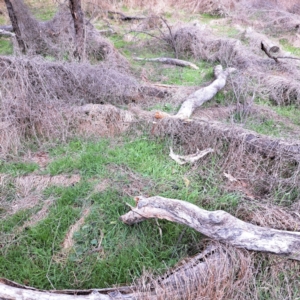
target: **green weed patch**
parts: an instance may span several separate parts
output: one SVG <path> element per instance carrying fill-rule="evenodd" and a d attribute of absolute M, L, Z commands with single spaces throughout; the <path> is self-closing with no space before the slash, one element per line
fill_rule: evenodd
<path fill-rule="evenodd" d="M 3 55 L 9 55 L 13 54 L 13 46 L 10 40 L 5 38 L 0 38 L 0 54 Z"/>
<path fill-rule="evenodd" d="M 81 181 L 73 186 L 67 187 L 51 186 L 44 191 L 44 198 L 54 197 L 56 200 L 49 209 L 48 216 L 33 226 L 27 227 L 17 234 L 15 229 L 20 227 L 33 214 L 39 209 L 21 211 L 7 219 L 3 219 L 0 224 L 3 233 L 15 233 L 15 238 L 8 243 L 2 235 L 3 244 L 0 248 L 0 276 L 43 289 L 49 289 L 106 287 L 116 284 L 127 284 L 143 274 L 143 270 L 151 270 L 155 273 L 160 273 L 172 266 L 181 258 L 197 252 L 197 246 L 201 239 L 201 235 L 193 230 L 171 222 L 150 220 L 130 227 L 119 221 L 119 217 L 128 211 L 127 203 L 134 205 L 133 198 L 126 195 L 123 188 L 127 188 L 137 180 L 140 186 L 139 193 L 150 196 L 158 195 L 186 200 L 209 209 L 233 209 L 239 201 L 239 195 L 231 193 L 224 193 L 216 187 L 213 176 L 205 179 L 191 170 L 190 166 L 180 166 L 168 157 L 167 144 L 151 140 L 146 136 L 131 140 L 127 137 L 114 141 L 106 139 L 95 141 L 72 140 L 69 144 L 49 149 L 52 160 L 46 171 L 52 175 L 64 173 L 80 173 Z M 83 223 L 73 235 L 73 246 L 66 252 L 61 248 L 71 226 L 77 222 L 87 207 L 89 212 Z M 104 179 L 110 180 L 111 184 L 98 193 L 94 188 L 96 183 Z M 24 165 L 16 169 L 27 170 Z M 11 165 L 7 170 L 14 170 Z"/>

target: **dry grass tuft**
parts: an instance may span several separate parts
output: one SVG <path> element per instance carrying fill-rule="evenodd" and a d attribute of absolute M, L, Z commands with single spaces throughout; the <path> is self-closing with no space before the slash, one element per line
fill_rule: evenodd
<path fill-rule="evenodd" d="M 46 218 L 48 214 L 49 210 L 49 207 L 56 201 L 52 198 L 49 198 L 43 202 L 43 206 L 42 207 L 38 212 L 34 214 L 20 227 L 15 230 L 15 232 L 20 232 L 24 230 L 24 229 L 28 227 L 32 227 L 42 220 Z"/>
<path fill-rule="evenodd" d="M 14 199 L 9 203 L 6 201 L 1 201 L 1 206 L 3 206 L 6 210 L 7 215 L 11 215 L 21 210 L 33 208 L 39 204 L 42 198 L 42 191 L 47 187 L 51 185 L 65 186 L 69 186 L 78 183 L 80 180 L 80 175 L 74 175 L 70 176 L 62 175 L 53 176 L 45 175 L 30 175 L 19 177 L 14 179 L 9 176 L 4 174 L 0 174 L 0 188 L 4 190 L 6 185 L 14 186 L 15 190 Z M 3 199 L 8 198 L 8 196 L 3 193 Z"/>
<path fill-rule="evenodd" d="M 27 58 L 19 57 L 15 58 L 1 57 L 0 62 L 2 70 L 0 87 L 2 92 L 0 95 L 1 99 L 0 107 L 1 115 L 0 141 L 1 141 L 0 155 L 6 155 L 10 152 L 17 153 L 24 139 L 33 137 L 38 142 L 43 140 L 56 138 L 65 141 L 71 136 L 74 128 L 71 111 L 73 105 L 80 105 L 88 103 L 125 103 L 133 101 L 134 95 L 138 95 L 139 86 L 136 80 L 127 73 L 116 70 L 113 66 L 103 65 L 93 66 L 85 64 L 51 62 L 36 58 Z"/>
<path fill-rule="evenodd" d="M 73 237 L 74 233 L 79 230 L 82 225 L 84 224 L 85 218 L 89 215 L 90 211 L 90 208 L 86 208 L 82 213 L 81 217 L 76 222 L 76 223 L 71 226 L 68 231 L 62 244 L 62 251 L 68 251 L 72 248 L 74 244 Z"/>
<path fill-rule="evenodd" d="M 128 111 L 122 110 L 115 107 L 116 106 L 108 105 L 88 104 L 83 106 L 75 108 L 73 114 L 74 122 L 76 130 L 79 134 L 89 135 L 104 136 L 112 136 L 123 132 L 129 129 L 129 128 L 135 120 L 135 116 Z"/>
<path fill-rule="evenodd" d="M 29 175 L 16 178 L 15 186 L 16 186 L 18 197 L 26 197 L 30 195 L 34 192 L 39 193 L 47 187 L 51 185 L 68 186 L 74 185 L 80 181 L 80 176 L 77 174 L 69 176 L 65 175 L 58 175 L 54 176 L 46 175 Z"/>
<path fill-rule="evenodd" d="M 268 227 L 280 230 L 293 231 L 300 231 L 300 216 L 296 213 L 270 203 L 249 202 L 243 201 L 239 206 L 236 212 L 236 217 L 237 217 L 247 222 L 263 227 Z"/>
<path fill-rule="evenodd" d="M 200 299 L 238 299 L 243 294 L 251 276 L 251 255 L 246 251 L 237 249 L 217 243 L 212 243 L 209 247 L 200 254 L 182 261 L 176 266 L 165 274 L 156 278 L 146 273 L 137 281 L 138 299 L 154 299 L 154 294 L 156 299 L 185 299 L 189 300 Z"/>

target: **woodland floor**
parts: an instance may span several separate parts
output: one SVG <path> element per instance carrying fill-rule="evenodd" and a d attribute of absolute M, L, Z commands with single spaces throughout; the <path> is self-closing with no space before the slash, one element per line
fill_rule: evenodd
<path fill-rule="evenodd" d="M 102 135 L 78 134 L 64 141 L 50 140 L 39 142 L 34 138 L 26 140 L 17 152 L 2 155 L 0 164 L 0 276 L 27 285 L 42 289 L 80 289 L 108 287 L 120 284 L 130 284 L 147 272 L 162 274 L 183 258 L 195 255 L 203 250 L 205 237 L 191 229 L 165 221 L 150 220 L 130 227 L 120 222 L 119 217 L 130 209 L 127 203 L 134 205 L 133 197 L 139 195 L 152 196 L 156 195 L 188 201 L 208 210 L 224 210 L 248 222 L 272 228 L 300 231 L 300 203 L 298 183 L 290 184 L 289 180 L 299 180 L 293 174 L 284 181 L 276 181 L 269 190 L 259 185 L 265 173 L 273 176 L 272 162 L 263 165 L 262 161 L 270 158 L 253 158 L 252 164 L 230 165 L 230 147 L 224 143 L 222 147 L 213 143 L 218 149 L 195 164 L 180 166 L 168 156 L 170 145 L 178 153 L 186 154 L 206 143 L 194 144 L 199 140 L 182 141 L 176 134 L 160 137 L 153 133 L 159 120 L 154 119 L 145 126 L 140 121 L 121 132 Z M 154 96 L 136 100 L 132 103 L 117 104 L 117 108 L 127 110 L 136 109 L 148 112 L 163 111 L 174 115 L 185 97 L 202 86 L 210 84 L 213 78 L 213 68 L 221 62 L 187 55 L 181 57 L 199 66 L 198 70 L 149 62 L 136 61 L 133 57 L 174 57 L 174 52 L 163 40 L 162 19 L 153 15 L 152 21 L 147 20 L 127 22 L 119 20 L 118 15 L 106 14 L 91 19 L 97 30 L 112 29 L 113 33 L 107 33 L 107 37 L 129 62 L 132 74 L 142 83 L 165 88 L 166 97 L 162 98 Z M 248 83 L 229 80 L 225 88 L 213 99 L 195 111 L 190 122 L 219 122 L 226 126 L 250 130 L 256 134 L 299 145 L 300 135 L 299 93 L 281 104 L 261 87 L 261 78 L 253 76 Z M 255 50 L 250 39 L 245 38 L 244 32 L 249 27 L 280 45 L 282 50 L 300 59 L 300 33 L 286 30 L 272 32 L 256 12 L 246 21 L 239 19 L 236 15 L 221 17 L 200 13 L 189 13 L 171 8 L 161 16 L 172 26 L 202 26 L 216 38 L 235 39 L 259 57 L 274 63 L 259 48 Z M 256 261 L 255 267 L 256 293 L 252 299 L 300 299 L 300 264 L 263 253 Z M 51 18 L 55 9 L 32 1 L 32 10 L 36 17 L 45 20 Z M 10 39 L 0 38 L 0 55 L 13 55 Z M 129 15 L 140 14 L 149 16 L 152 11 L 123 8 L 122 12 Z M 300 61 L 294 59 L 292 69 L 300 73 Z M 291 60 L 281 60 L 286 69 L 290 68 Z M 7 18 L 0 15 L 0 22 L 7 25 Z M 200 139 L 214 140 L 212 136 L 203 135 Z M 282 76 L 274 66 L 273 75 Z M 282 169 L 294 168 L 293 162 Z M 300 85 L 300 76 L 292 79 Z M 100 122 L 95 116 L 94 122 Z M 92 131 L 96 124 L 91 124 Z M 289 216 L 294 223 L 289 223 Z M 104 122 L 115 122 L 109 119 Z"/>

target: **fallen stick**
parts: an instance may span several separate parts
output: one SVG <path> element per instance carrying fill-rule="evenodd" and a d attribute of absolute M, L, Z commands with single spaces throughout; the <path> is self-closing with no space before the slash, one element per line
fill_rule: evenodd
<path fill-rule="evenodd" d="M 216 79 L 208 86 L 200 89 L 193 93 L 184 101 L 175 117 L 183 119 L 187 119 L 191 116 L 195 109 L 214 97 L 221 89 L 225 86 L 227 78 L 229 74 L 234 72 L 237 70 L 234 68 L 228 68 L 224 71 L 221 65 L 217 65 L 214 69 L 214 75 Z"/>
<path fill-rule="evenodd" d="M 182 67 L 188 67 L 196 70 L 200 69 L 196 65 L 187 61 L 182 60 L 173 58 L 162 57 L 156 58 L 144 58 L 134 57 L 133 59 L 137 61 L 141 61 L 156 62 L 167 64 L 174 65 Z"/>
<path fill-rule="evenodd" d="M 110 14 L 118 15 L 120 20 L 125 21 L 138 20 L 142 20 L 146 18 L 145 16 L 129 16 L 117 11 L 108 11 L 109 15 Z"/>
<path fill-rule="evenodd" d="M 196 153 L 184 156 L 178 155 L 174 153 L 172 148 L 170 146 L 170 152 L 169 156 L 179 164 L 182 165 L 188 163 L 193 163 L 195 162 L 209 153 L 213 152 L 215 151 L 211 148 L 206 149 L 201 151 L 198 149 L 197 149 Z"/>
<path fill-rule="evenodd" d="M 0 29 L 0 36 L 7 37 L 12 37 L 16 35 L 12 32 L 2 29 Z"/>
<path fill-rule="evenodd" d="M 207 211 L 197 206 L 185 201 L 165 198 L 158 196 L 147 198 L 140 196 L 136 198 L 137 206 L 127 213 L 120 217 L 121 221 L 128 225 L 132 225 L 143 221 L 150 218 L 155 218 L 167 220 L 188 226 L 205 235 L 210 238 L 230 244 L 234 246 L 250 250 L 270 253 L 284 256 L 291 259 L 300 260 L 300 232 L 291 232 L 262 227 L 247 223 L 236 218 L 224 211 Z"/>

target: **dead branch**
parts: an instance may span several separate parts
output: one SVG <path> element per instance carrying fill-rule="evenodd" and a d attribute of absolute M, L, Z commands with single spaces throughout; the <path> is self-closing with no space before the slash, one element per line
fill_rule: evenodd
<path fill-rule="evenodd" d="M 196 152 L 196 153 L 188 155 L 183 156 L 181 155 L 177 155 L 174 153 L 172 148 L 170 146 L 170 152 L 169 156 L 179 164 L 182 165 L 188 163 L 194 163 L 209 153 L 213 152 L 215 151 L 211 148 L 206 149 L 202 151 L 201 152 L 198 148 Z"/>
<path fill-rule="evenodd" d="M 129 225 L 138 223 L 150 218 L 157 218 L 167 220 L 188 226 L 207 236 L 216 240 L 228 243 L 234 246 L 256 251 L 272 253 L 279 255 L 283 255 L 291 259 L 300 260 L 300 254 L 299 250 L 300 242 L 300 232 L 290 232 L 269 228 L 261 227 L 244 222 L 236 218 L 224 211 L 207 211 L 187 202 L 179 200 L 165 198 L 158 196 L 147 198 L 140 196 L 136 198 L 137 206 L 131 211 L 120 217 L 121 221 Z"/>
<path fill-rule="evenodd" d="M 233 68 L 228 68 L 223 71 L 222 65 L 217 65 L 214 70 L 215 79 L 209 86 L 202 88 L 198 90 L 192 94 L 184 101 L 175 117 L 183 119 L 186 119 L 190 117 L 195 109 L 214 97 L 217 93 L 219 91 L 225 86 L 227 78 L 229 74 L 237 70 Z"/>
<path fill-rule="evenodd" d="M 279 53 L 279 48 L 277 46 L 269 47 L 263 42 L 261 42 L 261 49 L 269 58 L 274 59 L 274 60 L 277 64 L 279 62 L 278 59 L 289 59 L 300 60 L 300 58 L 287 56 L 281 56 L 275 55 Z"/>
<path fill-rule="evenodd" d="M 13 32 L 13 26 L 11 25 L 2 25 L 1 27 L 0 25 L 0 29 L 6 31 Z"/>
<path fill-rule="evenodd" d="M 126 15 L 121 12 L 115 11 L 108 11 L 109 14 L 112 14 L 117 15 L 120 20 L 124 21 L 141 20 L 145 19 L 147 17 L 143 16 L 130 16 Z"/>
<path fill-rule="evenodd" d="M 12 32 L 1 29 L 0 30 L 0 36 L 7 37 L 13 37 L 16 35 Z"/>
<path fill-rule="evenodd" d="M 273 56 L 270 52 L 271 48 L 270 50 L 265 46 L 263 42 L 261 42 L 261 49 L 269 58 L 274 59 L 275 62 L 278 63 L 278 61 L 277 57 Z"/>
<path fill-rule="evenodd" d="M 160 63 L 174 65 L 182 67 L 188 67 L 196 70 L 200 69 L 196 65 L 187 61 L 182 60 L 178 59 L 164 57 L 154 58 L 144 58 L 134 57 L 133 59 L 137 61 L 143 61 L 154 62 L 158 62 Z"/>

